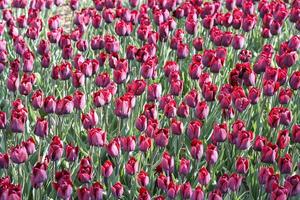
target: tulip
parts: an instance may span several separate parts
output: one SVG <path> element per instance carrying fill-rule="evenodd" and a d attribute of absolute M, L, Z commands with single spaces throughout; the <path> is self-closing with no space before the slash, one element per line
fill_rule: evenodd
<path fill-rule="evenodd" d="M 292 160 L 292 156 L 291 158 L 290 154 L 287 154 L 283 157 L 279 158 L 278 165 L 279 169 L 282 174 L 288 174 L 292 172 L 293 165 Z"/>
<path fill-rule="evenodd" d="M 119 182 L 118 182 L 114 184 L 111 188 L 112 193 L 115 198 L 121 198 L 123 196 L 124 190 L 123 185 Z"/>
<path fill-rule="evenodd" d="M 65 149 L 66 155 L 66 160 L 70 162 L 74 162 L 77 158 L 78 157 L 78 153 L 79 149 L 77 145 L 76 147 L 71 144 L 68 144 Z"/>
<path fill-rule="evenodd" d="M 17 145 L 19 146 L 12 147 L 11 150 L 10 155 L 10 159 L 11 159 L 13 163 L 18 164 L 24 163 L 28 158 L 28 154 L 26 149 L 25 146 L 21 145 Z"/>
<path fill-rule="evenodd" d="M 165 172 L 169 174 L 170 173 L 172 173 L 174 169 L 174 158 L 171 156 L 170 155 L 168 152 L 164 152 L 163 155 L 163 157 L 161 163 L 162 168 Z"/>
<path fill-rule="evenodd" d="M 295 196 L 299 195 L 300 192 L 299 187 L 300 179 L 299 175 L 295 174 L 297 175 L 290 176 L 285 179 L 284 186 L 288 191 L 288 194 L 291 196 Z"/>
<path fill-rule="evenodd" d="M 231 191 L 238 191 L 239 187 L 240 188 L 242 180 L 243 177 L 235 173 L 233 173 L 229 178 L 229 180 L 228 185 Z"/>
<path fill-rule="evenodd" d="M 222 200 L 222 194 L 220 190 L 216 189 L 217 190 L 214 190 L 208 194 L 208 200 Z"/>
<path fill-rule="evenodd" d="M 277 157 L 278 149 L 277 145 L 271 143 L 267 143 L 266 145 L 262 147 L 262 151 L 261 152 L 262 156 L 261 157 L 261 161 L 267 163 L 271 163 L 275 162 L 275 161 Z"/>
<path fill-rule="evenodd" d="M 125 166 L 125 172 L 129 175 L 134 175 L 138 170 L 139 165 L 137 161 L 134 157 L 130 157 L 130 158 Z"/>
<path fill-rule="evenodd" d="M 175 199 L 177 195 L 179 190 L 179 186 L 174 183 L 175 182 L 170 182 L 168 185 L 167 192 L 167 196 L 171 199 Z"/>
<path fill-rule="evenodd" d="M 148 174 L 144 171 L 140 171 L 137 176 L 137 180 L 138 184 L 142 187 L 146 187 L 149 183 L 149 178 Z"/>
<path fill-rule="evenodd" d="M 63 144 L 61 140 L 58 136 L 55 136 L 53 137 L 48 150 L 48 157 L 53 161 L 57 161 L 62 157 L 63 153 Z"/>
<path fill-rule="evenodd" d="M 188 182 L 183 183 L 180 187 L 180 189 L 181 197 L 184 199 L 190 199 L 192 195 L 192 188 L 190 183 Z"/>
<path fill-rule="evenodd" d="M 288 145 L 290 141 L 289 132 L 288 130 L 282 130 L 278 132 L 277 143 L 276 141 L 277 146 L 281 149 L 285 149 Z"/>
<path fill-rule="evenodd" d="M 209 171 L 204 167 L 203 167 L 199 170 L 198 175 L 198 182 L 202 185 L 208 185 L 211 179 L 211 177 Z"/>
<path fill-rule="evenodd" d="M 38 162 L 32 169 L 32 174 L 31 172 L 30 180 L 32 187 L 36 188 L 40 188 L 44 183 L 47 179 L 48 178 L 47 173 L 48 164 L 47 161 L 43 161 L 45 162 Z"/>
<path fill-rule="evenodd" d="M 97 113 L 93 110 L 90 111 L 90 112 L 86 114 L 82 114 L 81 116 L 81 120 L 84 127 L 84 128 L 88 130 L 89 129 L 93 128 L 98 122 L 98 117 Z"/>
<path fill-rule="evenodd" d="M 5 154 L 0 153 L 0 169 L 7 169 L 9 166 L 9 156 L 6 152 Z"/>
<path fill-rule="evenodd" d="M 199 102 L 196 107 L 195 114 L 195 115 L 199 120 L 203 120 L 206 119 L 209 113 L 209 108 L 206 102 L 207 101 L 201 101 L 203 102 Z"/>
<path fill-rule="evenodd" d="M 110 160 L 106 160 L 102 166 L 101 167 L 101 172 L 103 177 L 108 178 L 113 172 L 113 166 Z"/>
<path fill-rule="evenodd" d="M 181 158 L 179 168 L 179 174 L 183 176 L 187 176 L 189 174 L 190 170 L 190 160 L 184 159 L 186 158 Z"/>
<path fill-rule="evenodd" d="M 241 174 L 246 174 L 248 172 L 249 168 L 249 160 L 247 158 L 243 157 L 238 157 L 236 161 L 235 167 L 237 172 Z"/>
<path fill-rule="evenodd" d="M 6 127 L 7 122 L 6 113 L 2 111 L 0 111 L 0 129 L 5 129 Z"/>

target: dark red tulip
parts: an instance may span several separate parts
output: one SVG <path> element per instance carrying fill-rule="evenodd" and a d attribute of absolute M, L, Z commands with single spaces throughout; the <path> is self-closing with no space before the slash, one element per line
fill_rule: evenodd
<path fill-rule="evenodd" d="M 119 182 L 118 182 L 114 184 L 111 188 L 112 193 L 115 198 L 120 198 L 122 197 L 124 192 L 124 188 L 122 184 Z"/>
<path fill-rule="evenodd" d="M 0 153 L 0 169 L 7 169 L 9 166 L 9 156 L 6 152 L 5 154 Z"/>
<path fill-rule="evenodd" d="M 242 182 L 242 178 L 243 178 L 241 175 L 234 173 L 229 177 L 228 185 L 231 191 L 238 191 L 240 187 Z"/>
<path fill-rule="evenodd" d="M 38 162 L 32 169 L 31 176 L 30 175 L 30 180 L 32 187 L 36 188 L 40 188 L 44 183 L 47 179 L 48 178 L 47 174 L 48 162 L 46 161 L 42 162 Z"/>
<path fill-rule="evenodd" d="M 73 162 L 77 159 L 79 151 L 79 147 L 77 145 L 76 147 L 71 144 L 68 144 L 65 149 L 66 155 L 66 157 L 67 161 L 72 162 Z"/>
<path fill-rule="evenodd" d="M 102 166 L 101 167 L 101 172 L 103 177 L 108 178 L 113 172 L 113 166 L 110 160 L 106 160 Z"/>
<path fill-rule="evenodd" d="M 199 170 L 198 175 L 198 182 L 202 185 L 208 185 L 211 179 L 211 177 L 209 171 L 204 167 L 203 167 Z"/>
<path fill-rule="evenodd" d="M 63 148 L 63 144 L 61 140 L 58 136 L 55 136 L 53 137 L 48 150 L 48 157 L 53 161 L 57 161 L 62 157 L 64 149 Z"/>
<path fill-rule="evenodd" d="M 262 147 L 261 156 L 261 161 L 265 163 L 274 163 L 278 155 L 277 156 L 278 152 L 278 146 L 275 144 L 273 144 L 269 142 L 270 143 L 264 144 L 266 145 Z"/>
<path fill-rule="evenodd" d="M 86 114 L 82 114 L 81 117 L 81 121 L 83 125 L 84 128 L 86 129 L 90 129 L 97 125 L 98 121 L 98 117 L 97 113 L 93 110 L 90 111 L 90 112 Z"/>
<path fill-rule="evenodd" d="M 209 165 L 213 165 L 217 162 L 218 158 L 218 151 L 216 146 L 212 144 L 210 144 L 207 146 L 206 153 L 206 161 Z"/>
<path fill-rule="evenodd" d="M 290 154 L 285 154 L 284 157 L 279 158 L 278 162 L 278 166 L 281 173 L 282 174 L 288 174 L 292 172 L 293 165 L 292 158 Z"/>

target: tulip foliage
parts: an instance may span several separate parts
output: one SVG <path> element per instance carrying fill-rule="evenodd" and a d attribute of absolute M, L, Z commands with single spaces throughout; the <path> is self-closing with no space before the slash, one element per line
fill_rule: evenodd
<path fill-rule="evenodd" d="M 299 63 L 300 35 L 300 0 L 216 0 L 212 1 L 192 0 L 70 0 L 66 2 L 62 0 L 0 0 L 0 189 L 0 200 L 37 199 L 72 199 L 87 200 L 120 199 L 158 200 L 169 199 L 213 200 L 228 199 L 260 199 L 283 200 L 300 198 L 300 108 L 300 72 Z M 69 25 L 60 11 L 68 7 L 70 16 Z"/>

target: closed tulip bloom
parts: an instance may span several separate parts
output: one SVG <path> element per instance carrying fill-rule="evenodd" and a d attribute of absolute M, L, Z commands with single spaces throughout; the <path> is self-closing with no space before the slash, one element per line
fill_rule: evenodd
<path fill-rule="evenodd" d="M 89 188 L 88 188 L 84 186 L 82 187 L 77 189 L 77 195 L 79 200 L 85 200 L 90 199 L 90 192 Z"/>
<path fill-rule="evenodd" d="M 139 190 L 139 193 L 138 200 L 150 200 L 151 198 L 151 197 L 148 191 L 145 187 L 141 187 Z"/>
<path fill-rule="evenodd" d="M 58 136 L 55 136 L 53 137 L 48 150 L 48 154 L 47 154 L 50 160 L 51 159 L 53 161 L 57 161 L 62 157 L 64 149 L 63 148 L 63 144 L 61 140 Z"/>
<path fill-rule="evenodd" d="M 169 139 L 169 130 L 165 128 L 161 128 L 163 129 L 157 129 L 154 133 L 154 138 L 156 145 L 158 145 L 160 147 L 166 147 L 168 145 Z"/>
<path fill-rule="evenodd" d="M 266 184 L 269 177 L 270 176 L 274 174 L 274 169 L 271 167 L 261 167 L 258 172 L 258 177 L 259 183 L 263 185 Z"/>
<path fill-rule="evenodd" d="M 202 190 L 201 186 L 197 186 L 193 191 L 191 196 L 191 200 L 204 200 L 204 192 Z"/>
<path fill-rule="evenodd" d="M 217 190 L 214 190 L 208 194 L 208 200 L 222 200 L 222 194 L 220 190 L 216 189 Z"/>
<path fill-rule="evenodd" d="M 90 196 L 92 200 L 99 200 L 103 199 L 103 187 L 99 182 L 95 182 L 90 188 Z"/>
<path fill-rule="evenodd" d="M 32 155 L 36 150 L 35 146 L 35 142 L 33 138 L 31 137 L 25 141 L 22 142 L 22 144 L 26 149 L 28 155 Z"/>
<path fill-rule="evenodd" d="M 272 191 L 270 196 L 270 200 L 282 199 L 283 200 L 288 199 L 288 190 L 285 188 L 280 186 L 278 187 Z"/>
<path fill-rule="evenodd" d="M 103 177 L 108 178 L 113 172 L 113 166 L 110 160 L 106 160 L 102 166 L 101 167 L 101 172 Z"/>
<path fill-rule="evenodd" d="M 275 144 L 273 144 L 269 142 L 270 143 L 268 143 L 264 146 L 262 147 L 261 156 L 261 161 L 265 163 L 274 163 L 278 155 L 278 146 Z"/>
<path fill-rule="evenodd" d="M 158 100 L 161 98 L 162 88 L 161 84 L 157 84 L 155 83 L 150 85 L 149 84 L 147 91 L 147 98 L 149 101 L 153 101 Z"/>
<path fill-rule="evenodd" d="M 108 89 L 104 88 L 105 89 L 101 89 L 93 93 L 93 102 L 96 107 L 102 107 L 109 104 L 110 103 L 112 99 L 112 95 L 110 91 Z"/>
<path fill-rule="evenodd" d="M 293 118 L 292 113 L 288 108 L 282 107 L 280 108 L 279 109 L 279 114 L 280 120 L 280 124 L 287 126 L 289 126 L 290 122 L 291 124 L 292 118 Z"/>
<path fill-rule="evenodd" d="M 181 121 L 174 119 L 172 119 L 170 129 L 172 134 L 177 135 L 181 135 L 183 131 L 184 127 L 183 129 L 183 123 Z"/>
<path fill-rule="evenodd" d="M 27 120 L 27 110 L 19 109 L 15 110 L 12 110 L 11 116 L 11 120 L 10 127 L 12 131 L 12 132 L 19 133 L 23 133 L 25 129 L 25 124 Z"/>
<path fill-rule="evenodd" d="M 56 103 L 55 113 L 59 115 L 61 115 L 70 114 L 73 110 L 74 106 L 73 97 L 71 96 L 67 96 L 61 99 L 58 99 Z"/>
<path fill-rule="evenodd" d="M 151 147 L 152 143 L 151 138 L 143 135 L 142 134 L 139 138 L 139 150 L 143 152 L 144 152 L 148 151 Z"/>
<path fill-rule="evenodd" d="M 24 163 L 28 158 L 28 154 L 26 149 L 25 146 L 21 145 L 17 145 L 19 146 L 12 147 L 10 151 L 10 159 L 11 159 L 13 163 L 18 164 Z"/>
<path fill-rule="evenodd" d="M 288 174 L 292 172 L 293 165 L 292 158 L 290 154 L 285 154 L 285 156 L 280 158 L 279 158 L 278 162 L 278 166 L 281 173 L 284 174 Z"/>
<path fill-rule="evenodd" d="M 45 162 L 39 162 L 32 168 L 31 177 L 30 175 L 30 180 L 32 187 L 36 188 L 40 188 L 44 183 L 47 179 L 48 178 L 47 173 L 48 164 L 47 161 L 43 161 Z"/>
<path fill-rule="evenodd" d="M 207 118 L 209 113 L 209 108 L 206 102 L 207 101 L 201 101 L 203 102 L 199 102 L 196 107 L 195 114 L 195 115 L 199 120 L 203 120 Z"/>
<path fill-rule="evenodd" d="M 290 77 L 289 82 L 290 87 L 294 90 L 296 90 L 300 88 L 300 71 L 295 71 L 295 73 L 294 71 Z"/>
<path fill-rule="evenodd" d="M 296 175 L 290 176 L 289 176 L 285 179 L 284 186 L 288 191 L 288 194 L 291 196 L 296 196 L 300 194 L 300 190 L 299 185 L 300 181 L 300 177 L 297 173 Z"/>
<path fill-rule="evenodd" d="M 193 41 L 193 44 L 194 48 L 198 51 L 202 51 L 203 49 L 203 38 L 197 37 L 199 38 L 195 38 Z"/>
<path fill-rule="evenodd" d="M 293 142 L 299 143 L 300 141 L 300 125 L 298 124 L 294 124 L 292 127 L 292 138 L 291 138 Z"/>
<path fill-rule="evenodd" d="M 248 172 L 249 168 L 249 160 L 247 158 L 243 157 L 238 157 L 235 164 L 236 171 L 241 174 L 246 174 Z"/>
<path fill-rule="evenodd" d="M 241 35 L 237 35 L 233 36 L 232 40 L 232 44 L 233 48 L 237 50 L 238 49 L 242 49 L 244 45 L 245 41 L 244 37 Z"/>
<path fill-rule="evenodd" d="M 137 160 L 133 157 L 130 157 L 130 158 L 125 166 L 125 172 L 129 175 L 134 175 L 138 170 L 139 165 Z"/>
<path fill-rule="evenodd" d="M 238 191 L 241 185 L 243 177 L 241 175 L 234 173 L 229 177 L 229 181 L 228 184 L 231 191 Z"/>
<path fill-rule="evenodd" d="M 89 145 L 93 146 L 102 147 L 106 144 L 106 137 L 107 133 L 100 128 L 90 128 L 92 129 L 88 130 L 88 137 Z"/>
<path fill-rule="evenodd" d="M 9 166 L 9 156 L 6 152 L 5 154 L 0 153 L 0 169 L 7 169 Z"/>
<path fill-rule="evenodd" d="M 120 198 L 122 197 L 124 192 L 124 188 L 122 184 L 119 182 L 118 182 L 114 184 L 111 188 L 112 193 L 115 198 Z"/>
<path fill-rule="evenodd" d="M 225 123 L 223 124 L 215 124 L 213 129 L 213 133 L 211 134 L 213 134 L 216 141 L 219 142 L 224 142 L 227 138 L 228 131 L 227 128 L 227 124 Z"/>
<path fill-rule="evenodd" d="M 93 168 L 91 164 L 91 158 L 89 157 L 83 157 L 85 158 L 81 159 L 79 169 L 77 173 L 77 177 L 79 181 L 79 182 L 84 183 L 88 183 L 92 180 L 93 172 Z"/>
<path fill-rule="evenodd" d="M 7 122 L 6 113 L 2 111 L 0 111 L 0 129 L 5 129 L 6 127 Z"/>
<path fill-rule="evenodd" d="M 254 105 L 258 103 L 261 93 L 260 89 L 253 87 L 249 90 L 248 99 L 249 99 L 251 104 Z"/>
<path fill-rule="evenodd" d="M 198 175 L 198 182 L 202 185 L 208 185 L 211 179 L 211 177 L 209 171 L 204 167 L 203 167 L 199 170 Z"/>
<path fill-rule="evenodd" d="M 187 133 L 190 140 L 197 139 L 199 138 L 201 134 L 201 130 L 202 124 L 200 121 L 196 120 L 195 121 L 191 121 L 188 125 L 187 129 Z"/>
<path fill-rule="evenodd" d="M 265 189 L 267 193 L 271 193 L 271 192 L 276 190 L 276 189 L 279 185 L 279 174 L 273 174 L 269 176 L 265 185 Z"/>
<path fill-rule="evenodd" d="M 106 87 L 110 82 L 111 81 L 110 78 L 109 74 L 106 72 L 102 72 L 104 73 L 101 73 L 97 76 L 95 80 L 95 84 L 99 87 Z"/>
<path fill-rule="evenodd" d="M 253 137 L 253 132 L 251 131 L 242 130 L 244 131 L 240 131 L 237 136 L 236 144 L 237 148 L 241 150 L 245 150 L 249 148 L 254 138 Z"/>
<path fill-rule="evenodd" d="M 72 72 L 72 83 L 75 88 L 78 88 L 83 86 L 85 82 L 85 76 L 81 71 L 77 70 L 74 72 Z"/>
<path fill-rule="evenodd" d="M 190 170 L 190 160 L 184 159 L 186 158 L 181 158 L 179 168 L 179 174 L 183 176 L 187 176 L 189 174 Z"/>
<path fill-rule="evenodd" d="M 194 89 L 193 89 L 187 93 L 184 99 L 184 102 L 190 107 L 195 108 L 199 101 L 200 97 L 198 92 Z"/>
<path fill-rule="evenodd" d="M 202 95 L 206 101 L 210 102 L 215 100 L 215 98 L 217 90 L 217 85 L 216 85 L 212 83 L 207 83 L 203 85 L 202 88 Z"/>
<path fill-rule="evenodd" d="M 186 44 L 180 43 L 177 47 L 177 57 L 180 59 L 184 59 L 189 56 L 190 50 L 189 51 L 189 46 Z"/>
<path fill-rule="evenodd" d="M 167 196 L 171 199 L 175 199 L 179 191 L 179 186 L 173 182 L 171 181 L 168 185 L 167 192 Z"/>
<path fill-rule="evenodd" d="M 119 156 L 121 151 L 121 146 L 119 140 L 120 139 L 114 139 L 108 143 L 106 147 L 107 152 L 110 156 L 115 157 Z"/>
<path fill-rule="evenodd" d="M 183 183 L 180 187 L 180 189 L 181 197 L 184 199 L 190 199 L 192 194 L 192 188 L 190 183 L 188 182 Z"/>
<path fill-rule="evenodd" d="M 278 100 L 279 98 L 279 103 L 282 104 L 288 104 L 291 99 L 293 94 L 291 89 L 281 89 L 279 93 Z"/>
<path fill-rule="evenodd" d="M 143 170 L 139 172 L 137 176 L 137 180 L 138 184 L 142 187 L 146 187 L 147 186 L 149 182 L 149 178 L 148 174 L 144 171 Z"/>
<path fill-rule="evenodd" d="M 167 103 L 164 107 L 164 115 L 168 118 L 174 118 L 176 115 L 176 101 L 171 101 Z"/>
<path fill-rule="evenodd" d="M 44 99 L 43 107 L 45 112 L 48 113 L 53 113 L 55 112 L 56 104 L 56 100 L 54 96 L 49 96 Z"/>
<path fill-rule="evenodd" d="M 77 159 L 79 150 L 79 148 L 77 145 L 76 147 L 71 144 L 68 144 L 65 149 L 66 155 L 66 157 L 67 161 L 72 162 L 73 162 Z"/>
<path fill-rule="evenodd" d="M 80 90 L 76 90 L 73 95 L 73 98 L 74 108 L 78 110 L 83 110 L 85 108 L 86 104 L 86 95 L 82 92 Z"/>
<path fill-rule="evenodd" d="M 19 82 L 18 73 L 14 72 L 11 72 L 8 76 L 6 84 L 8 90 L 12 92 L 15 92 L 19 86 Z"/>
<path fill-rule="evenodd" d="M 256 151 L 261 151 L 263 147 L 267 142 L 267 138 L 263 136 L 258 135 L 255 139 L 253 145 L 253 149 Z"/>
<path fill-rule="evenodd" d="M 197 139 L 193 139 L 191 143 L 190 151 L 193 158 L 197 160 L 200 160 L 202 158 L 203 152 L 203 145 L 201 141 Z"/>
<path fill-rule="evenodd" d="M 229 184 L 228 186 L 229 182 L 229 176 L 227 174 L 223 174 L 225 175 L 220 176 L 217 183 L 217 188 L 223 193 L 227 193 L 227 192 L 229 188 Z"/>
<path fill-rule="evenodd" d="M 183 102 L 182 102 L 178 105 L 177 110 L 177 115 L 182 118 L 187 118 L 189 115 L 189 108 L 187 104 Z"/>
<path fill-rule="evenodd" d="M 32 106 L 36 109 L 41 108 L 43 106 L 44 96 L 43 91 L 39 89 L 40 90 L 37 90 L 32 94 L 31 101 Z"/>
<path fill-rule="evenodd" d="M 121 147 L 123 151 L 130 152 L 134 151 L 136 146 L 136 140 L 135 136 L 126 136 L 128 137 L 123 137 L 120 139 L 121 143 Z"/>
<path fill-rule="evenodd" d="M 207 146 L 206 153 L 206 161 L 209 165 L 213 165 L 217 162 L 218 158 L 218 151 L 216 146 L 212 144 L 210 144 Z"/>
<path fill-rule="evenodd" d="M 290 142 L 289 131 L 287 130 L 280 130 L 278 133 L 276 145 L 277 143 L 277 145 L 280 149 L 284 149 L 288 146 Z"/>
<path fill-rule="evenodd" d="M 90 111 L 90 112 L 86 114 L 82 114 L 81 117 L 81 121 L 83 125 L 84 128 L 87 129 L 87 130 L 92 128 L 97 125 L 98 121 L 98 117 L 97 113 L 93 110 Z"/>
<path fill-rule="evenodd" d="M 164 152 L 162 156 L 163 156 L 161 162 L 162 169 L 167 173 L 169 174 L 173 172 L 174 170 L 174 157 L 171 156 L 168 152 Z"/>

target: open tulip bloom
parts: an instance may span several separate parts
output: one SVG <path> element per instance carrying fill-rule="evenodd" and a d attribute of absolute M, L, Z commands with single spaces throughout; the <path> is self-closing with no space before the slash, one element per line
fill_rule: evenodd
<path fill-rule="evenodd" d="M 198 200 L 245 199 L 249 200 L 266 199 L 275 200 L 300 199 L 300 91 L 299 51 L 300 47 L 300 0 L 210 0 L 67 0 L 0 0 L 0 200 L 42 199 L 87 200 L 118 199 L 130 200 L 134 199 L 143 200 L 185 199 Z"/>

